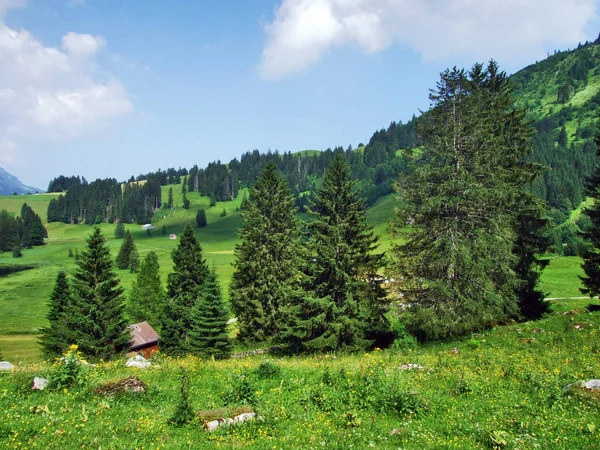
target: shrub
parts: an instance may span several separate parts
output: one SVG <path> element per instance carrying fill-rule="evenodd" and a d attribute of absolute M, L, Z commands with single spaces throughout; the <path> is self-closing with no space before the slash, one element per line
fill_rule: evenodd
<path fill-rule="evenodd" d="M 179 400 L 173 415 L 169 420 L 169 423 L 176 426 L 182 426 L 191 422 L 194 418 L 194 411 L 190 401 L 190 380 L 184 368 L 181 368 L 179 376 L 180 386 L 180 391 Z"/>
<path fill-rule="evenodd" d="M 49 388 L 54 389 L 63 389 L 75 386 L 81 386 L 86 383 L 87 367 L 86 369 L 87 362 L 82 358 L 81 354 L 77 351 L 78 345 L 71 345 L 67 351 L 62 357 L 58 358 L 49 377 L 50 379 Z"/>
<path fill-rule="evenodd" d="M 266 379 L 269 378 L 275 378 L 279 376 L 281 371 L 281 367 L 271 362 L 267 361 L 260 364 L 255 371 L 256 375 L 260 378 Z"/>
<path fill-rule="evenodd" d="M 233 379 L 232 385 L 225 391 L 223 398 L 225 405 L 231 406 L 232 405 L 256 405 L 257 400 L 256 395 L 256 387 L 247 374 L 241 374 Z"/>

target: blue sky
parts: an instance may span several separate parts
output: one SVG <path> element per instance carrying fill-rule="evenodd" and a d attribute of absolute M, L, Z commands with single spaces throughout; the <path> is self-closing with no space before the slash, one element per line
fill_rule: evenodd
<path fill-rule="evenodd" d="M 600 30 L 597 0 L 185 0 L 0 0 L 0 165 L 27 184 L 43 188 L 54 176 L 80 174 L 90 180 L 107 177 L 124 178 L 160 168 L 202 166 L 216 159 L 227 161 L 251 149 L 291 151 L 353 145 L 367 141 L 375 130 L 386 126 L 393 120 L 406 120 L 428 106 L 428 89 L 434 87 L 440 71 L 454 65 L 465 66 L 494 57 L 509 74 L 546 56 L 547 52 L 576 46 L 579 41 L 595 40 Z"/>

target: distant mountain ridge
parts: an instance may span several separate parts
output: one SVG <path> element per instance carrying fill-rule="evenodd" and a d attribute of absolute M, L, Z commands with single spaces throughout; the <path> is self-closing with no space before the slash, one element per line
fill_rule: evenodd
<path fill-rule="evenodd" d="M 20 194 L 40 192 L 44 192 L 43 190 L 33 187 L 24 185 L 18 178 L 13 175 L 9 173 L 0 166 L 0 195 L 11 195 L 15 193 Z"/>

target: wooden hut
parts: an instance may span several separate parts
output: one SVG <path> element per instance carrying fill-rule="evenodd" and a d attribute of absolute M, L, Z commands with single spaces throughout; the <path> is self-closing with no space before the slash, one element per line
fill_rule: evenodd
<path fill-rule="evenodd" d="M 159 336 L 153 328 L 145 321 L 128 326 L 131 333 L 130 350 L 131 352 L 140 353 L 147 359 L 151 357 L 153 353 L 158 352 L 158 344 Z"/>

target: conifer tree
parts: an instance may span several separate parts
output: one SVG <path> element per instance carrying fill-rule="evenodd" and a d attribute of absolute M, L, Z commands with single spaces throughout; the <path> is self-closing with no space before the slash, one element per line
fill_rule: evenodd
<path fill-rule="evenodd" d="M 173 189 L 171 188 L 169 188 L 168 194 L 168 198 L 167 207 L 170 209 L 172 209 L 174 205 L 173 196 Z"/>
<path fill-rule="evenodd" d="M 277 334 L 279 310 L 280 306 L 288 301 L 300 287 L 301 248 L 299 238 L 299 230 L 294 199 L 286 182 L 279 174 L 274 163 L 268 163 L 265 167 L 256 182 L 250 189 L 250 194 L 244 209 L 240 214 L 243 222 L 239 234 L 242 242 L 235 247 L 234 271 L 230 288 L 230 297 L 239 328 L 240 339 L 259 341 L 272 338 Z"/>
<path fill-rule="evenodd" d="M 190 347 L 191 311 L 197 300 L 202 294 L 206 277 L 208 272 L 208 268 L 202 254 L 202 249 L 194 234 L 192 227 L 188 224 L 179 242 L 178 247 L 174 249 L 171 255 L 174 264 L 172 273 L 168 274 L 167 287 L 167 293 L 168 299 L 163 317 L 161 341 L 161 348 L 165 353 L 173 355 L 180 355 L 189 351 Z"/>
<path fill-rule="evenodd" d="M 140 264 L 138 251 L 137 250 L 136 246 L 134 245 L 131 251 L 129 261 L 129 268 L 131 273 L 135 273 L 138 272 Z"/>
<path fill-rule="evenodd" d="M 68 316 L 67 325 L 72 334 L 71 340 L 79 346 L 79 350 L 85 355 L 92 358 L 108 360 L 129 347 L 130 336 L 124 316 L 123 291 L 118 278 L 114 271 L 109 249 L 99 228 L 95 228 L 87 241 L 87 248 L 80 253 L 76 261 L 77 265 L 71 287 L 72 306 L 68 310 Z"/>
<path fill-rule="evenodd" d="M 203 228 L 207 226 L 207 220 L 205 210 L 202 208 L 197 211 L 196 220 L 196 224 L 198 228 Z"/>
<path fill-rule="evenodd" d="M 231 342 L 227 331 L 228 314 L 223 301 L 214 268 L 207 273 L 202 293 L 196 302 L 191 312 L 191 326 L 189 334 L 190 351 L 194 354 L 205 358 L 212 357 L 220 359 L 228 357 L 231 351 Z"/>
<path fill-rule="evenodd" d="M 589 295 L 591 299 L 596 296 L 600 295 L 600 166 L 597 166 L 595 171 L 591 177 L 587 180 L 587 194 L 592 200 L 592 205 L 584 209 L 584 213 L 590 220 L 592 225 L 587 232 L 582 233 L 583 237 L 587 242 L 588 246 L 582 253 L 583 262 L 582 267 L 585 274 L 581 279 L 583 286 L 580 290 L 585 295 Z M 600 156 L 600 125 L 599 123 L 595 140 L 597 149 L 597 155 Z"/>
<path fill-rule="evenodd" d="M 54 357 L 62 355 L 73 342 L 70 342 L 70 331 L 67 325 L 68 321 L 68 310 L 72 303 L 71 298 L 69 282 L 65 272 L 60 271 L 57 276 L 54 288 L 49 300 L 48 305 L 49 310 L 46 317 L 49 323 L 49 327 L 45 327 L 40 330 L 41 335 L 39 342 L 42 347 L 43 354 L 48 357 Z"/>
<path fill-rule="evenodd" d="M 137 322 L 147 321 L 153 327 L 158 331 L 160 331 L 162 321 L 161 317 L 164 311 L 166 303 L 166 293 L 160 279 L 158 257 L 156 253 L 152 251 L 147 254 L 142 263 L 136 279 L 132 286 L 127 310 L 128 314 L 132 321 Z"/>
<path fill-rule="evenodd" d="M 25 202 L 21 209 L 21 218 L 23 222 L 23 229 L 21 235 L 21 247 L 30 248 L 34 246 L 44 245 L 44 239 L 48 237 L 47 231 L 42 224 L 41 219 Z"/>
<path fill-rule="evenodd" d="M 362 349 L 372 345 L 375 339 L 388 331 L 389 326 L 384 315 L 388 307 L 384 292 L 378 281 L 377 271 L 383 265 L 383 254 L 373 254 L 378 245 L 378 238 L 367 222 L 366 207 L 355 188 L 356 182 L 351 179 L 348 165 L 341 154 L 336 154 L 331 164 L 326 171 L 309 210 L 315 220 L 307 223 L 310 255 L 307 266 L 306 297 L 295 297 L 284 310 L 284 328 L 281 333 L 281 339 L 288 342 L 294 350 L 325 351 Z"/>
<path fill-rule="evenodd" d="M 124 240 L 121 245 L 120 249 L 116 258 L 116 263 L 118 268 L 123 270 L 129 268 L 131 261 L 130 262 L 131 255 L 135 246 L 134 241 L 128 229 L 125 234 Z"/>
<path fill-rule="evenodd" d="M 117 224 L 115 230 L 114 235 L 115 239 L 120 239 L 124 238 L 126 233 L 123 221 L 120 220 Z"/>
<path fill-rule="evenodd" d="M 408 328 L 421 339 L 442 339 L 466 334 L 519 315 L 519 294 L 534 294 L 537 276 L 531 269 L 536 263 L 530 252 L 534 247 L 531 234 L 540 232 L 539 211 L 526 211 L 514 200 L 525 195 L 525 189 L 534 178 L 539 168 L 524 162 L 531 151 L 531 131 L 524 119 L 524 112 L 513 109 L 512 88 L 504 72 L 499 71 L 496 63 L 492 61 L 485 68 L 478 63 L 468 72 L 456 68 L 442 73 L 440 82 L 430 96 L 433 108 L 418 122 L 418 130 L 423 143 L 423 152 L 415 161 L 413 174 L 400 179 L 399 188 L 407 207 L 398 217 L 397 230 L 405 236 L 405 243 L 394 248 L 401 282 L 398 287 L 411 307 L 408 314 Z M 533 219 L 519 224 L 516 217 L 521 210 Z"/>

